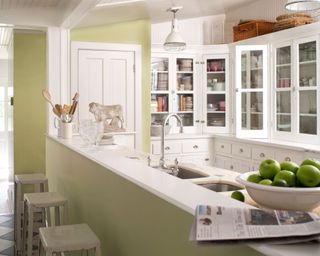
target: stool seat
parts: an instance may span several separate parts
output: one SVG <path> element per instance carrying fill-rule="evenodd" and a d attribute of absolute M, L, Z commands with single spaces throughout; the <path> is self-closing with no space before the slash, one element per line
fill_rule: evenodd
<path fill-rule="evenodd" d="M 43 192 L 41 193 L 28 193 L 24 194 L 24 198 L 30 206 L 32 206 L 38 208 L 44 208 L 49 207 L 54 205 L 55 206 L 64 205 L 67 201 L 67 199 L 62 196 L 58 193 L 54 192 Z"/>
<path fill-rule="evenodd" d="M 100 248 L 100 241 L 94 233 L 87 224 L 78 224 L 74 225 L 69 225 L 53 227 L 41 228 L 39 230 L 40 238 L 45 251 L 56 252 L 62 252 L 82 250 L 86 250 L 96 248 Z"/>
<path fill-rule="evenodd" d="M 38 184 L 46 182 L 48 180 L 47 178 L 44 174 L 40 173 L 36 173 L 32 174 L 27 174 L 15 175 L 15 181 L 16 183 L 27 184 Z"/>

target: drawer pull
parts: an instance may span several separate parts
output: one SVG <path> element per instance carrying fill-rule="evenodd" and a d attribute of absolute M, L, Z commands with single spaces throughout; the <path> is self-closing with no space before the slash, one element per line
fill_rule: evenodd
<path fill-rule="evenodd" d="M 205 123 L 205 121 L 203 120 L 201 120 L 201 123 Z"/>
<path fill-rule="evenodd" d="M 165 150 L 170 150 L 170 147 L 168 145 L 166 148 L 165 146 Z"/>
<path fill-rule="evenodd" d="M 199 123 L 200 123 L 200 120 L 197 120 L 194 122 Z"/>
<path fill-rule="evenodd" d="M 234 168 L 233 164 L 232 166 L 231 164 L 230 169 L 233 170 Z"/>
<path fill-rule="evenodd" d="M 239 151 L 241 152 L 239 153 L 241 153 L 245 152 L 244 151 L 241 147 Z"/>
<path fill-rule="evenodd" d="M 265 157 L 265 154 L 264 153 L 260 153 L 260 157 L 263 158 Z"/>
<path fill-rule="evenodd" d="M 194 149 L 198 149 L 198 145 L 194 145 L 193 147 Z"/>
<path fill-rule="evenodd" d="M 224 149 L 224 145 L 221 145 L 221 148 Z"/>
<path fill-rule="evenodd" d="M 292 161 L 290 157 L 285 157 L 285 161 Z"/>
<path fill-rule="evenodd" d="M 209 161 L 209 158 L 205 158 L 205 161 Z"/>

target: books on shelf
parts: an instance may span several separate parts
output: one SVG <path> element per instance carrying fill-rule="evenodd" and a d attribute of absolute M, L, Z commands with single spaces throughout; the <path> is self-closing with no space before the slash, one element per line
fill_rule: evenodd
<path fill-rule="evenodd" d="M 157 112 L 167 112 L 168 110 L 168 96 L 157 96 Z"/>

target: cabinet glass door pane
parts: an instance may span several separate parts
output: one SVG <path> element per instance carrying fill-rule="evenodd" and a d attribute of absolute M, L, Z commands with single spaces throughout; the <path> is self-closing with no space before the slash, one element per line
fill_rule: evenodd
<path fill-rule="evenodd" d="M 288 46 L 280 48 L 277 49 L 276 66 L 276 75 L 277 79 L 276 84 L 277 84 L 277 88 L 290 88 L 291 86 L 291 46 Z"/>
<path fill-rule="evenodd" d="M 151 91 L 168 91 L 169 81 L 168 62 L 168 58 L 152 58 L 151 69 L 152 73 L 151 86 Z"/>
<path fill-rule="evenodd" d="M 224 94 L 208 94 L 207 97 L 207 125 L 210 127 L 225 127 L 226 125 L 226 104 L 225 106 L 226 99 L 226 95 Z"/>
<path fill-rule="evenodd" d="M 263 93 L 261 92 L 242 92 L 241 97 L 242 99 L 241 104 L 242 102 L 241 109 L 241 121 L 242 129 L 247 130 L 262 130 L 263 128 Z"/>
<path fill-rule="evenodd" d="M 275 94 L 277 95 L 276 99 L 277 103 L 277 109 L 276 113 L 277 123 L 277 131 L 282 131 L 291 132 L 291 91 L 279 91 Z"/>
<path fill-rule="evenodd" d="M 193 58 L 177 58 L 176 65 L 176 77 L 177 79 L 176 83 L 177 99 L 177 111 L 179 115 L 182 119 L 184 126 L 194 126 L 194 90 L 193 83 L 194 85 L 193 62 Z"/>
<path fill-rule="evenodd" d="M 316 86 L 317 77 L 317 73 L 316 71 L 317 67 L 316 58 L 316 41 L 305 43 L 299 45 L 299 86 L 302 87 L 311 87 Z"/>
<path fill-rule="evenodd" d="M 299 102 L 299 118 L 300 122 L 299 127 L 299 132 L 303 134 L 309 134 L 316 135 L 317 133 L 317 91 L 315 90 L 309 90 L 307 91 L 300 91 Z"/>
<path fill-rule="evenodd" d="M 242 78 L 241 83 L 241 87 L 244 89 L 263 88 L 263 51 L 261 50 L 257 50 L 255 51 L 244 51 L 241 56 L 241 69 L 242 73 L 241 76 Z"/>

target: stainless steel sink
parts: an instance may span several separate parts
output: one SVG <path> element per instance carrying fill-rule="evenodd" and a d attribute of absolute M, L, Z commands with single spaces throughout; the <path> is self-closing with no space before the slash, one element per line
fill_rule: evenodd
<path fill-rule="evenodd" d="M 213 183 L 197 184 L 198 185 L 199 185 L 210 190 L 217 192 L 221 192 L 234 191 L 243 189 L 242 187 L 233 185 L 230 184 L 217 182 L 215 183 L 211 182 Z"/>
<path fill-rule="evenodd" d="M 191 179 L 207 177 L 210 176 L 206 174 L 197 170 L 190 169 L 180 166 L 179 165 L 179 170 L 177 175 L 173 175 L 175 176 L 182 179 Z"/>

